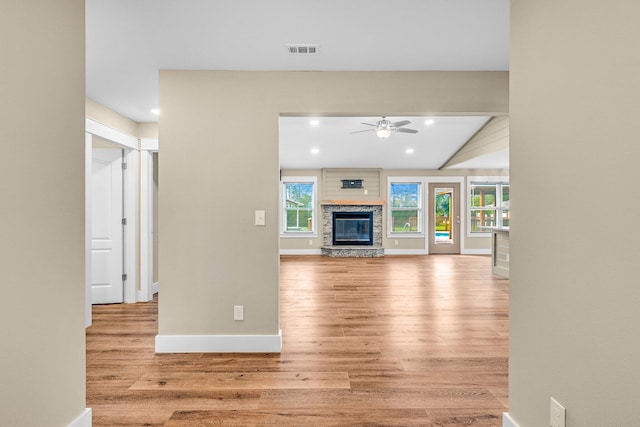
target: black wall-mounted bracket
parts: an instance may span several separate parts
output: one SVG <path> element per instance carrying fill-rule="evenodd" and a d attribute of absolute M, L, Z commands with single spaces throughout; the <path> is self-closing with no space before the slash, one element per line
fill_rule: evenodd
<path fill-rule="evenodd" d="M 349 188 L 362 188 L 363 179 L 342 179 L 342 189 Z"/>

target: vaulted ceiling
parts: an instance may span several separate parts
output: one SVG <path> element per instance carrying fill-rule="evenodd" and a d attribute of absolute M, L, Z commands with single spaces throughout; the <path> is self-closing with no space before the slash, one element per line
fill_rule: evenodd
<path fill-rule="evenodd" d="M 416 169 L 438 169 L 444 166 L 478 131 L 491 118 L 487 116 L 437 116 L 435 117 L 387 117 L 390 122 L 408 121 L 412 123 L 401 128 L 416 130 L 418 133 L 404 133 L 392 132 L 388 138 L 382 139 L 375 135 L 375 127 L 361 123 L 375 124 L 381 117 L 280 117 L 280 164 L 283 169 L 355 168 Z"/>

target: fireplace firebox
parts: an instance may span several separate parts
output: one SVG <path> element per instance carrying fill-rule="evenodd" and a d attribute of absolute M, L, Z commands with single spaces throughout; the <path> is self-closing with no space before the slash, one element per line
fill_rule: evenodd
<path fill-rule="evenodd" d="M 333 212 L 333 245 L 354 245 L 373 246 L 373 212 Z"/>

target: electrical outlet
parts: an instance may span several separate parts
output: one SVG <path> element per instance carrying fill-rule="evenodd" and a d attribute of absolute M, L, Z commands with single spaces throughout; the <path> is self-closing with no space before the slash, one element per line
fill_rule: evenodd
<path fill-rule="evenodd" d="M 368 190 L 366 189 L 364 189 L 364 195 L 368 195 Z"/>
<path fill-rule="evenodd" d="M 566 417 L 565 408 L 561 405 L 552 397 L 550 399 L 550 427 L 566 427 L 565 421 Z"/>
<path fill-rule="evenodd" d="M 244 320 L 244 306 L 234 306 L 234 320 L 236 321 L 240 321 Z"/>
<path fill-rule="evenodd" d="M 313 245 L 313 240 L 310 239 L 308 242 L 309 245 Z"/>
<path fill-rule="evenodd" d="M 399 242 L 398 242 L 397 238 L 394 242 L 395 246 L 397 246 Z"/>

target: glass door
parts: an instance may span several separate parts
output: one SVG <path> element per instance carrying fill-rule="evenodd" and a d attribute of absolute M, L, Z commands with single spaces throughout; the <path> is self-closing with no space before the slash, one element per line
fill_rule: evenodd
<path fill-rule="evenodd" d="M 428 222 L 429 244 L 429 254 L 460 254 L 460 183 L 429 183 L 429 218 Z"/>

